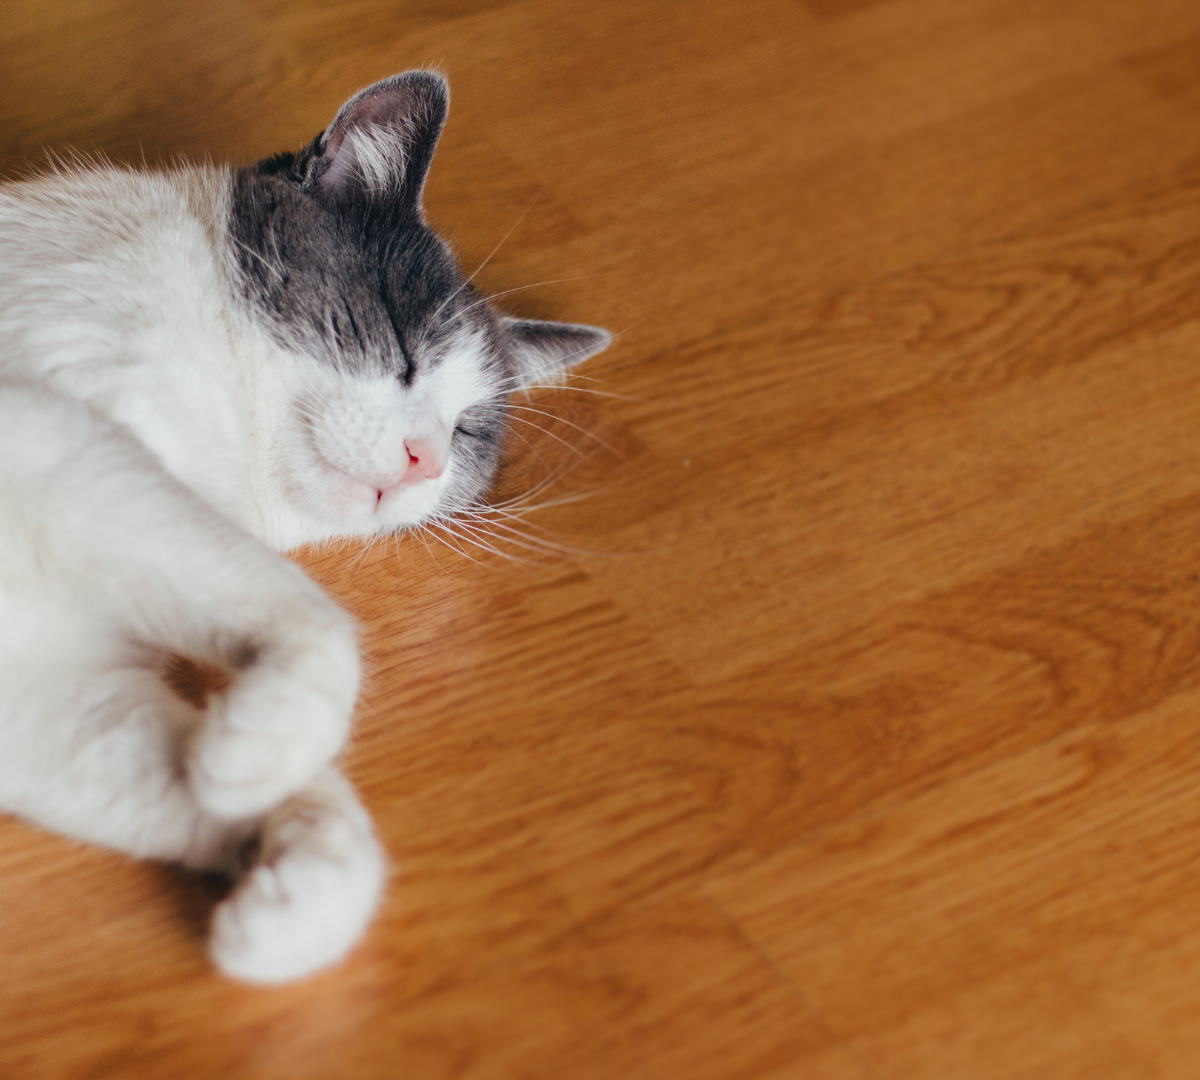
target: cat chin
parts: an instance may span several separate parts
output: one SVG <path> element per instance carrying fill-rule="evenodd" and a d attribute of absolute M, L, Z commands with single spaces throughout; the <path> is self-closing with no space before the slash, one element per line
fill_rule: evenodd
<path fill-rule="evenodd" d="M 261 537 L 268 545 L 283 551 L 335 539 L 364 538 L 397 532 L 420 524 L 435 513 L 440 503 L 442 484 L 437 481 L 421 481 L 384 491 L 382 498 L 377 490 L 329 466 L 319 478 L 310 477 L 303 491 L 293 489 L 286 498 L 270 500 L 273 505 L 263 508 Z"/>
<path fill-rule="evenodd" d="M 323 491 L 319 492 L 319 502 L 333 515 L 331 520 L 366 520 L 373 516 L 379 503 L 379 491 L 374 487 L 321 460 L 320 467 Z"/>
<path fill-rule="evenodd" d="M 393 530 L 418 524 L 433 514 L 439 502 L 441 485 L 435 480 L 422 480 L 414 483 L 396 487 L 382 493 L 374 514 L 378 527 L 387 530 Z"/>

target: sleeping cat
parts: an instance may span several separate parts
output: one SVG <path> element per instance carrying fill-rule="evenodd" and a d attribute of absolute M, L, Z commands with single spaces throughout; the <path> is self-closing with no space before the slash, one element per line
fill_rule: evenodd
<path fill-rule="evenodd" d="M 361 678 L 355 629 L 349 617 L 280 551 L 327 539 L 393 533 L 478 502 L 497 466 L 509 392 L 546 381 L 611 341 L 600 328 L 501 317 L 483 302 L 422 216 L 421 192 L 448 109 L 448 87 L 439 75 L 415 70 L 355 94 L 311 145 L 243 169 L 204 167 L 149 174 L 113 168 L 75 169 L 0 188 L 0 807 L 58 831 L 130 853 L 233 874 L 236 889 L 214 912 L 209 952 L 223 972 L 252 982 L 278 982 L 302 976 L 342 958 L 363 932 L 382 892 L 385 862 L 368 817 L 333 761 L 346 740 Z M 173 653 L 222 667 L 232 683 L 202 708 L 176 696 L 162 678 Z"/>

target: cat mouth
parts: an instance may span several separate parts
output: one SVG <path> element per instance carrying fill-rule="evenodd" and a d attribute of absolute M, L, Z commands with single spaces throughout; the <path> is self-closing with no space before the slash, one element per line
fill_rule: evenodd
<path fill-rule="evenodd" d="M 370 516 L 378 510 L 386 492 L 373 483 L 369 483 L 334 465 L 318 452 L 315 456 L 323 484 L 325 498 L 321 501 L 330 503 L 338 513 L 354 517 Z"/>
<path fill-rule="evenodd" d="M 387 484 L 362 479 L 333 464 L 318 452 L 315 456 L 327 490 L 327 498 L 337 513 L 357 519 L 395 518 L 398 510 L 405 518 L 415 518 L 411 511 L 417 508 L 405 506 L 417 492 L 429 490 L 430 484 L 425 478 L 403 479 Z"/>

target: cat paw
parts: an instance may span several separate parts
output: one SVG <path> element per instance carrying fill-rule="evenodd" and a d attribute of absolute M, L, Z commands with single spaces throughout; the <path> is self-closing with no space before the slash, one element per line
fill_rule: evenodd
<path fill-rule="evenodd" d="M 230 898 L 217 907 L 213 917 L 209 952 L 220 971 L 249 983 L 277 984 L 305 977 L 342 959 L 363 934 L 378 904 L 385 878 L 385 860 L 367 817 L 344 779 L 330 773 L 313 789 L 292 798 L 266 819 L 259 862 L 246 874 Z"/>
<path fill-rule="evenodd" d="M 187 763 L 190 784 L 199 803 L 210 813 L 231 820 L 263 813 L 309 782 L 339 752 L 347 737 L 360 679 L 357 645 L 350 620 L 342 618 L 305 648 L 291 650 L 284 663 L 268 650 L 241 673 L 222 699 L 214 702 L 190 746 Z"/>

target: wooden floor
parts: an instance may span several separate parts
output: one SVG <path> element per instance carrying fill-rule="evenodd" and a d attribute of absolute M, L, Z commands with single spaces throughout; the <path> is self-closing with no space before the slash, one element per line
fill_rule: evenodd
<path fill-rule="evenodd" d="M 585 369 L 587 393 L 541 395 L 514 432 L 500 498 L 544 487 L 525 529 L 564 552 L 531 565 L 416 540 L 301 559 L 362 620 L 371 675 L 347 767 L 376 817 L 396 870 L 379 921 L 347 964 L 304 985 L 263 992 L 220 979 L 203 958 L 204 925 L 221 886 L 0 821 L 0 1077 L 663 1080 L 1200 1076 L 1200 5 L 1194 0 L 465 0 L 152 3 L 147 0 L 11 0 L 0 23 L 0 165 L 12 176 L 50 149 L 102 150 L 116 159 L 253 158 L 307 141 L 356 87 L 407 67 L 436 64 L 452 79 L 452 116 L 429 184 L 429 211 L 472 269 L 521 220 L 478 279 L 489 292 L 555 282 L 503 298 L 510 311 L 608 325 L 619 341 Z"/>

